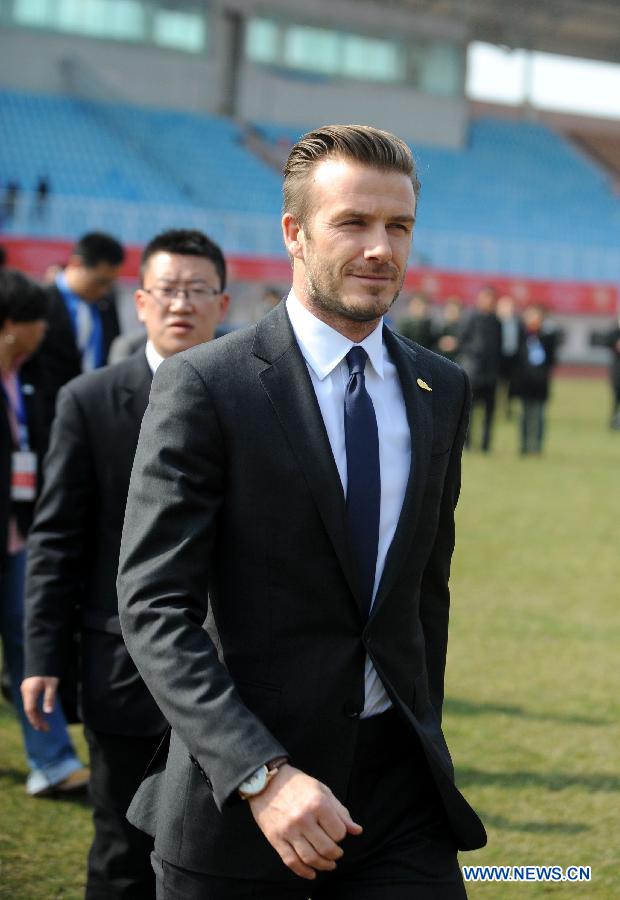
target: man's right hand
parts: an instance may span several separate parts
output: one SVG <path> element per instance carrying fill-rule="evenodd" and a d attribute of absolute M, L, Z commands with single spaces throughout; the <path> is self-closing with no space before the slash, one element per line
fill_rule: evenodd
<path fill-rule="evenodd" d="M 42 713 L 49 714 L 53 712 L 60 678 L 48 676 L 32 676 L 25 679 L 21 685 L 21 691 L 24 708 L 28 720 L 35 729 L 41 731 L 49 731 L 49 725 Z M 39 706 L 39 702 L 43 695 L 42 712 Z"/>
<path fill-rule="evenodd" d="M 316 870 L 329 871 L 336 867 L 336 861 L 344 854 L 339 844 L 347 834 L 360 835 L 363 828 L 353 821 L 347 809 L 340 803 L 327 786 L 288 764 L 281 768 L 261 794 L 248 800 L 255 820 L 269 842 L 278 853 L 285 865 L 300 877 L 311 880 L 316 877 Z"/>

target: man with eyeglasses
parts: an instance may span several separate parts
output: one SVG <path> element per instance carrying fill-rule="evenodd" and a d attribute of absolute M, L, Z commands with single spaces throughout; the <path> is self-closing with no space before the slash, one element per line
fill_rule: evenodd
<path fill-rule="evenodd" d="M 90 756 L 95 835 L 88 858 L 87 900 L 155 897 L 154 878 L 149 859 L 153 841 L 128 823 L 124 814 L 167 725 L 125 649 L 118 618 L 115 582 L 128 484 L 142 417 L 147 405 L 152 376 L 163 359 L 213 338 L 216 326 L 225 316 L 229 302 L 226 288 L 226 264 L 220 248 L 199 231 L 171 230 L 158 235 L 144 249 L 141 266 L 141 285 L 135 296 L 138 315 L 146 328 L 148 343 L 129 359 L 102 370 L 80 376 L 61 390 L 45 470 L 45 482 L 31 534 L 26 589 L 26 677 L 22 686 L 25 710 L 35 728 L 44 729 L 53 706 L 78 614 L 81 640 L 80 702 Z"/>

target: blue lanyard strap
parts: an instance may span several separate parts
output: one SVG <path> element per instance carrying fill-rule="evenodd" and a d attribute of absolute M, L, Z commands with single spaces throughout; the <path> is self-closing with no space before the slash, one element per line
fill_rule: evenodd
<path fill-rule="evenodd" d="M 17 385 L 17 402 L 15 407 L 5 387 L 4 383 L 1 383 L 2 392 L 4 396 L 5 402 L 14 414 L 18 425 L 18 438 L 20 450 L 29 450 L 29 435 L 25 404 L 23 394 L 23 386 L 19 375 L 16 375 Z"/>

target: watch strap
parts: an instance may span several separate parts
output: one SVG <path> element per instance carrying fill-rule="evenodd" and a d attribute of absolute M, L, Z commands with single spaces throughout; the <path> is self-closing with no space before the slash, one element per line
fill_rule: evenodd
<path fill-rule="evenodd" d="M 265 773 L 265 782 L 261 789 L 255 792 L 248 792 L 243 790 L 244 781 L 239 787 L 237 791 L 242 800 L 248 800 L 261 795 L 267 788 L 271 780 L 278 772 L 280 767 L 288 763 L 288 757 L 282 756 L 271 760 L 257 769 L 255 774 L 259 772 L 262 768 Z"/>

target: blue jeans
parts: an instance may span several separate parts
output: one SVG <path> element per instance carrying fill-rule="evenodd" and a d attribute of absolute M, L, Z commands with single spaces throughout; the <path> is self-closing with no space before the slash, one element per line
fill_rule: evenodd
<path fill-rule="evenodd" d="M 39 732 L 32 727 L 25 716 L 20 690 L 24 669 L 24 650 L 23 633 L 26 550 L 7 557 L 6 567 L 0 578 L 0 635 L 2 640 L 3 650 L 10 676 L 14 705 L 21 724 L 28 765 L 32 771 L 41 770 L 51 785 L 56 784 L 78 769 L 82 768 L 69 735 L 63 711 L 57 698 L 54 710 L 47 718 L 50 728 L 49 732 Z"/>

